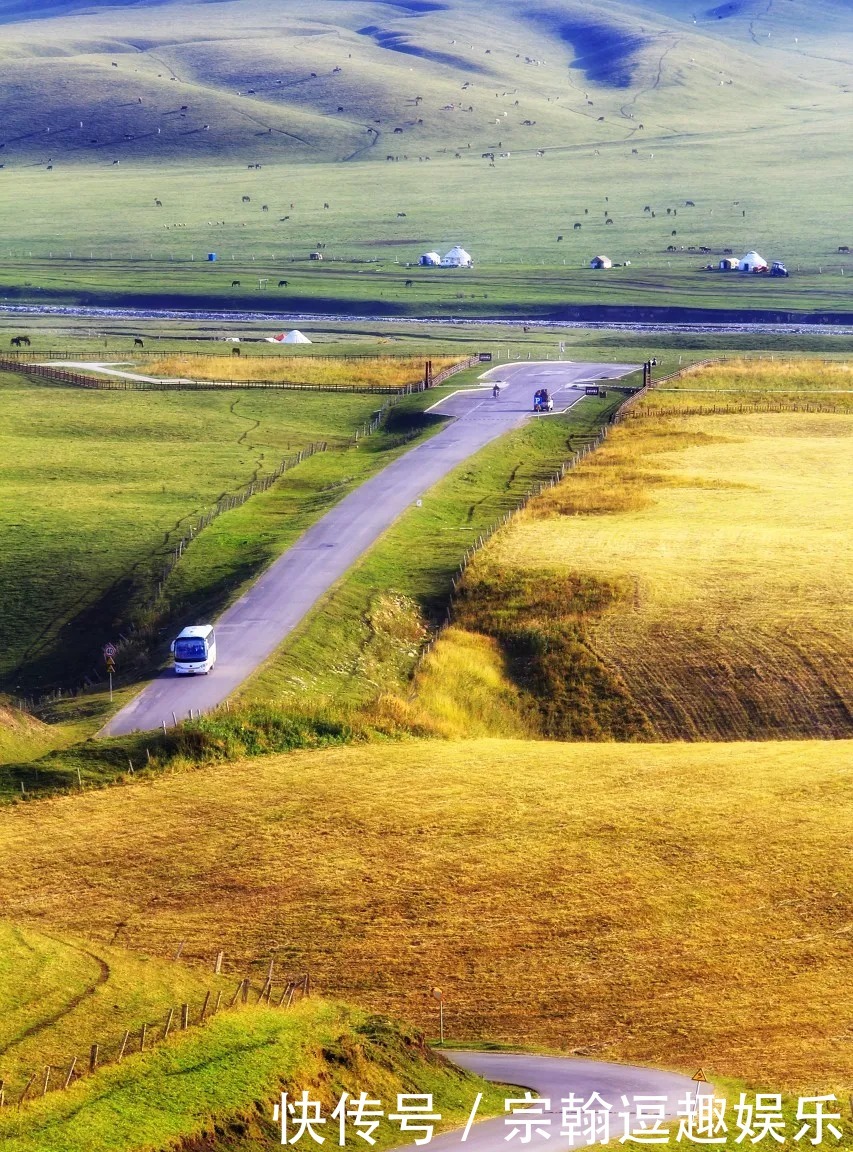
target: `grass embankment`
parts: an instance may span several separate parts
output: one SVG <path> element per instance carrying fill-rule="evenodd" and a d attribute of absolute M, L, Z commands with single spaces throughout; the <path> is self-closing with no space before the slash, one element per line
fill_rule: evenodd
<path fill-rule="evenodd" d="M 419 1034 L 396 1026 L 386 1018 L 319 1000 L 301 1000 L 288 1009 L 255 1005 L 265 979 L 261 976 L 250 996 L 252 1006 L 214 1012 L 216 989 L 233 991 L 236 978 L 210 976 L 177 963 L 142 957 L 98 944 L 81 944 L 0 922 L 1 1019 L 0 1070 L 7 1105 L 15 1105 L 34 1071 L 38 1075 L 24 1108 L 0 1110 L 0 1140 L 5 1148 L 20 1152 L 128 1152 L 200 1140 L 205 1147 L 253 1150 L 270 1145 L 280 1127 L 273 1124 L 272 1105 L 281 1091 L 308 1091 L 330 1111 L 341 1091 L 368 1091 L 394 1112 L 397 1092 L 432 1092 L 445 1125 L 464 1122 L 478 1090 L 485 1091 L 484 1114 L 500 1110 L 499 1091 L 450 1066 L 427 1050 Z M 377 1142 L 384 1147 L 400 1142 L 399 1128 L 383 1121 Z M 99 1042 L 99 1069 L 86 1075 L 91 1043 Z M 191 1002 L 191 1029 L 181 1032 L 179 1005 Z M 213 991 L 205 1023 L 199 1024 L 200 1008 L 206 989 Z M 77 1058 L 72 1086 L 60 1092 L 73 1058 Z M 125 1030 L 133 1032 L 120 1063 L 117 1058 Z M 168 1040 L 163 1035 L 170 1006 L 176 1008 Z M 139 1050 L 142 1023 L 148 1023 L 145 1052 Z M 276 975 L 274 1004 L 287 979 Z M 49 1065 L 48 1094 L 41 1098 Z"/>
<path fill-rule="evenodd" d="M 337 356 L 294 356 L 280 354 L 276 356 L 257 355 L 249 357 L 218 356 L 202 357 L 178 355 L 143 363 L 142 370 L 152 375 L 203 380 L 295 382 L 333 387 L 375 387 L 394 391 L 423 380 L 425 361 L 419 357 L 384 356 L 349 358 Z M 455 362 L 453 357 L 434 357 L 432 370 L 436 373 Z"/>
<path fill-rule="evenodd" d="M 176 540 L 223 495 L 239 491 L 251 479 L 273 471 L 283 457 L 314 441 L 327 440 L 332 447 L 342 446 L 377 408 L 377 397 L 352 395 L 329 397 L 315 394 L 111 393 L 47 386 L 16 375 L 1 375 L 0 390 L 7 416 L 0 431 L 1 524 L 4 541 L 0 577 L 4 592 L 0 622 L 0 683 L 18 695 L 78 679 L 98 662 L 101 648 L 141 605 L 148 606 Z"/>
<path fill-rule="evenodd" d="M 179 1029 L 181 1003 L 191 1004 L 191 1022 L 196 1023 L 206 991 L 212 991 L 211 1008 L 219 990 L 231 1000 L 239 975 L 213 976 L 214 944 L 207 973 L 154 956 L 125 951 L 118 945 L 74 939 L 0 920 L 0 1077 L 4 1082 L 7 1103 L 16 1103 L 33 1072 L 38 1072 L 38 1088 L 31 1087 L 30 1096 L 42 1095 L 45 1067 L 52 1067 L 48 1088 L 56 1088 L 64 1081 L 74 1057 L 78 1076 L 88 1068 L 91 1044 L 99 1043 L 101 1063 L 115 1059 L 126 1029 L 135 1035 L 127 1053 L 138 1047 L 141 1025 L 149 1025 L 148 1047 L 162 1039 L 169 1009 L 175 1008 L 174 1028 Z M 109 939 L 119 939 L 126 927 L 126 918 L 119 916 Z M 86 890 L 83 881 L 77 891 Z"/>
<path fill-rule="evenodd" d="M 185 954 L 208 956 L 217 945 L 262 975 L 271 947 L 296 971 L 309 968 L 323 991 L 433 1028 L 435 1012 L 423 994 L 434 983 L 445 988 L 449 1035 L 546 1046 L 589 1055 L 740 1076 L 777 1090 L 826 1085 L 850 1090 L 849 879 L 850 742 L 793 742 L 721 745 L 571 745 L 519 741 L 412 742 L 299 753 L 173 775 L 168 780 L 10 808 L 0 814 L 0 898 L 12 915 L 38 916 L 40 924 L 109 940 L 121 920 L 125 945 L 170 955 L 185 938 Z M 68 893 L 82 886 L 87 900 L 68 900 Z M 168 901 L 151 901 L 151 890 L 169 892 Z"/>
<path fill-rule="evenodd" d="M 784 368 L 734 364 L 699 370 L 674 383 L 676 392 L 652 392 L 607 442 L 563 483 L 536 500 L 474 560 L 463 582 L 454 619 L 458 628 L 495 639 L 519 692 L 517 714 L 545 736 L 590 739 L 755 739 L 849 735 L 853 729 L 853 686 L 849 664 L 851 587 L 846 545 L 848 509 L 853 498 L 849 465 L 850 423 L 845 415 L 796 411 L 804 399 L 803 383 L 826 389 L 850 375 L 845 368 Z M 747 407 L 774 384 L 795 411 L 707 416 L 679 414 L 707 384 L 712 402 L 729 386 Z M 430 661 L 419 672 L 415 688 L 429 700 L 437 688 Z M 437 659 L 446 644 L 458 650 L 458 630 L 436 644 Z M 445 680 L 441 691 L 458 690 Z"/>

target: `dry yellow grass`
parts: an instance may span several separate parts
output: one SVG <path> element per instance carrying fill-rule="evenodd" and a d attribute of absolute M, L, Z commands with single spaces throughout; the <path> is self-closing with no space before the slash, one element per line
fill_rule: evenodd
<path fill-rule="evenodd" d="M 849 735 L 853 730 L 853 676 L 851 672 L 853 577 L 849 544 L 849 514 L 853 501 L 849 420 L 844 416 L 786 413 L 765 415 L 651 418 L 629 422 L 563 484 L 538 500 L 490 545 L 479 564 L 510 575 L 514 570 L 546 579 L 557 568 L 621 588 L 617 602 L 589 620 L 587 634 L 592 651 L 621 679 L 659 737 L 667 739 L 722 739 Z"/>
<path fill-rule="evenodd" d="M 374 387 L 397 389 L 424 379 L 424 358 L 380 356 L 351 358 L 280 354 L 275 355 L 238 357 L 226 356 L 196 357 L 175 355 L 153 361 L 146 368 L 153 375 L 215 381 L 267 381 L 308 383 L 332 387 L 349 386 Z M 432 357 L 435 373 L 457 361 L 455 357 Z"/>
<path fill-rule="evenodd" d="M 494 639 L 455 628 L 449 628 L 442 633 L 441 640 L 423 659 L 415 675 L 411 702 L 417 721 L 446 737 L 528 737 L 537 730 L 533 718 L 525 718 L 525 705 L 518 689 L 508 675 L 504 656 Z"/>
<path fill-rule="evenodd" d="M 14 918 L 37 923 L 43 931 L 87 933 L 101 942 L 115 937 L 131 948 L 169 955 L 185 939 L 184 958 L 210 960 L 221 947 L 237 970 L 253 959 L 262 972 L 272 951 L 286 970 L 310 967 L 319 991 L 434 1027 L 434 1007 L 424 993 L 436 983 L 445 988 L 450 1035 L 542 1044 L 596 1055 L 743 1076 L 773 1088 L 851 1087 L 853 995 L 849 964 L 853 918 L 850 807 L 853 789 L 850 742 L 793 742 L 723 745 L 571 745 L 516 741 L 410 742 L 260 759 L 8 810 L 0 814 L 0 902 Z"/>
<path fill-rule="evenodd" d="M 647 396 L 635 411 L 650 413 L 698 408 L 716 405 L 751 406 L 783 405 L 800 410 L 809 408 L 853 410 L 853 369 L 844 363 L 810 359 L 780 361 L 776 360 L 733 359 L 722 363 L 689 370 L 676 379 L 664 382 Z"/>

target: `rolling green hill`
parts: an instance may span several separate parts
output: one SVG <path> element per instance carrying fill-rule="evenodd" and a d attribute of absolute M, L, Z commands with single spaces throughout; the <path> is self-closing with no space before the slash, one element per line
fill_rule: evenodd
<path fill-rule="evenodd" d="M 199 305 L 243 299 L 226 272 L 219 283 L 199 282 L 199 263 L 213 249 L 236 275 L 275 275 L 322 244 L 327 262 L 310 281 L 296 267 L 290 294 L 244 300 L 244 305 L 413 314 L 494 314 L 582 301 L 836 312 L 850 310 L 838 249 L 850 244 L 847 201 L 853 12 L 844 2 L 736 4 L 693 11 L 671 0 L 632 3 L 544 0 L 531 6 L 481 0 L 320 0 L 316 3 L 227 0 L 216 4 L 51 5 L 37 18 L 22 19 L 19 0 L 0 5 L 4 33 L 0 54 L 0 294 L 10 299 L 182 301 Z M 399 282 L 366 285 L 362 265 L 406 263 L 462 241 L 491 278 L 472 286 L 471 299 L 448 277 L 416 282 L 402 303 Z M 708 258 L 752 248 L 788 263 L 803 279 L 774 285 L 701 274 Z M 590 278 L 588 262 L 599 251 L 631 269 Z M 507 278 L 511 266 L 526 269 L 520 282 Z"/>

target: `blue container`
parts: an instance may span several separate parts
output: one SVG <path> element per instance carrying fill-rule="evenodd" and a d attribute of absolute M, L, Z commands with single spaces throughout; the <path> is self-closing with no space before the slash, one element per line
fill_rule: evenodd
<path fill-rule="evenodd" d="M 216 262 L 217 258 L 217 253 L 208 253 L 207 258 L 209 262 Z"/>

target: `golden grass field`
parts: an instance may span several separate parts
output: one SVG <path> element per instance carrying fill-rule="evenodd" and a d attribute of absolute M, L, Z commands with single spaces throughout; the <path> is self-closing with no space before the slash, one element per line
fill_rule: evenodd
<path fill-rule="evenodd" d="M 851 672 L 853 577 L 849 544 L 849 514 L 853 501 L 850 422 L 840 414 L 784 413 L 659 417 L 626 421 L 568 480 L 536 500 L 474 562 L 465 583 L 510 579 L 515 572 L 542 586 L 562 575 L 596 581 L 616 593 L 606 607 L 583 618 L 587 648 L 613 675 L 646 719 L 648 736 L 677 740 L 812 737 L 835 737 L 853 734 L 853 676 Z"/>
<path fill-rule="evenodd" d="M 410 741 L 257 759 L 10 809 L 0 814 L 0 901 L 9 915 L 54 933 L 72 932 L 169 957 L 185 939 L 184 958 L 206 966 L 221 947 L 233 968 L 264 971 L 271 953 L 284 970 L 310 968 L 319 991 L 435 1029 L 435 1006 L 426 993 L 434 983 L 445 988 L 449 1036 L 505 1041 L 742 1077 L 778 1090 L 811 1086 L 851 1089 L 851 800 L 851 742 L 771 742 L 755 744 L 581 745 L 517 741 Z"/>
<path fill-rule="evenodd" d="M 640 414 L 655 414 L 665 410 L 685 411 L 716 405 L 740 405 L 761 406 L 782 404 L 800 409 L 840 409 L 846 412 L 853 412 L 853 368 L 849 364 L 815 359 L 788 360 L 735 358 L 721 363 L 689 369 L 676 379 L 665 381 L 646 395 L 634 411 Z"/>
<path fill-rule="evenodd" d="M 425 361 L 422 357 L 369 356 L 349 358 L 282 354 L 277 355 L 236 357 L 228 356 L 199 357 L 175 355 L 155 360 L 147 364 L 146 371 L 154 375 L 214 381 L 261 381 L 294 382 L 326 385 L 330 387 L 355 386 L 397 389 L 423 380 Z M 456 362 L 459 357 L 432 357 L 433 369 L 436 373 Z"/>

